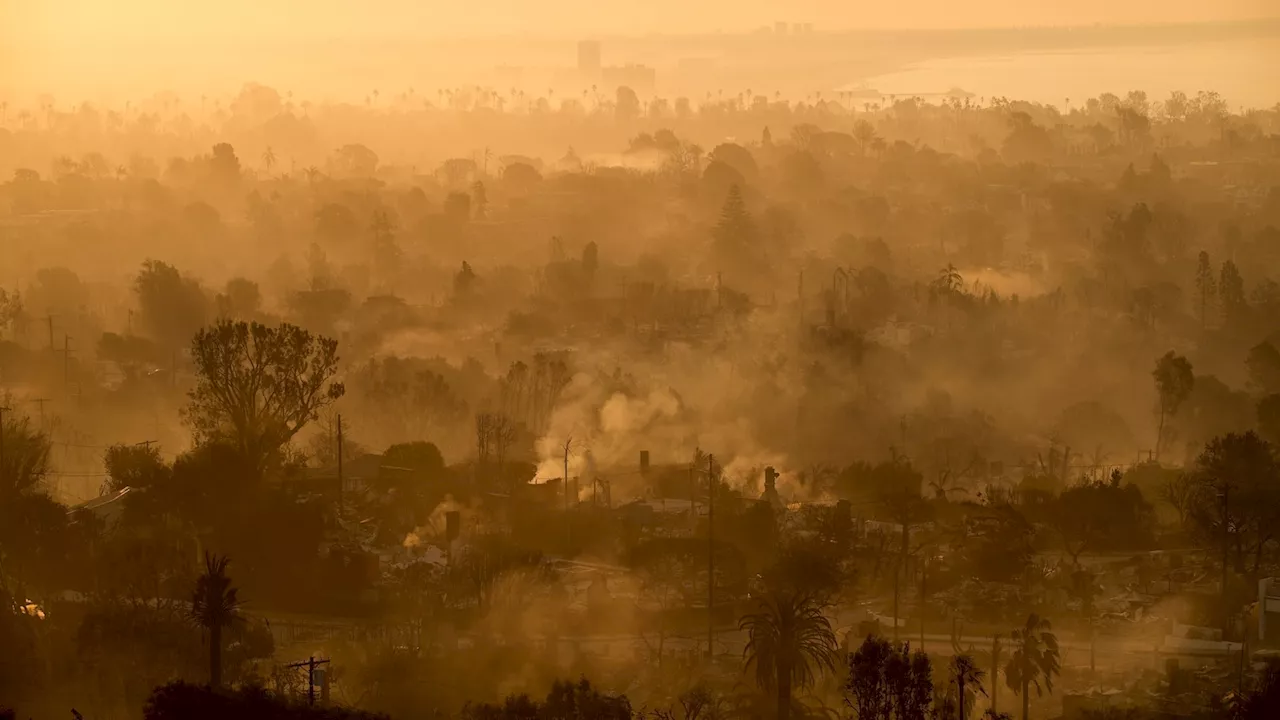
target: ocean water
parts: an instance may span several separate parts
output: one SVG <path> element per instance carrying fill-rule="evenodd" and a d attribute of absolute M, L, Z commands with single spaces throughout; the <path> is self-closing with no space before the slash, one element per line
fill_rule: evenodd
<path fill-rule="evenodd" d="M 917 63 L 901 70 L 867 79 L 858 84 L 886 95 L 908 96 L 942 93 L 956 87 L 982 97 L 1001 96 L 1063 106 L 1068 98 L 1075 107 L 1107 91 L 1122 96 L 1130 90 L 1145 90 L 1152 101 L 1166 99 L 1172 91 L 1180 90 L 1191 96 L 1201 90 L 1218 91 L 1233 109 L 1271 107 L 1280 101 L 1280 38 L 1253 39 L 1224 42 L 1209 42 L 1177 45 L 1029 52 L 1007 55 L 940 58 Z"/>

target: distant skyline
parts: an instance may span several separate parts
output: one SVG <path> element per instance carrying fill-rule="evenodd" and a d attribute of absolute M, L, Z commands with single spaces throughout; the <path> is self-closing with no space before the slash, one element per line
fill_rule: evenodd
<path fill-rule="evenodd" d="M 907 0 L 860 8 L 844 0 L 793 0 L 789 2 L 706 0 L 696 3 L 656 0 L 618 6 L 591 0 L 475 0 L 467 4 L 417 0 L 81 0 L 0 0 L 0 97 L 40 93 L 102 100 L 169 89 L 217 93 L 233 91 L 249 79 L 322 96 L 360 96 L 377 85 L 434 85 L 474 77 L 495 66 L 557 67 L 574 63 L 573 39 L 636 37 L 637 41 L 606 44 L 605 63 L 671 64 L 678 53 L 698 53 L 689 45 L 644 36 L 740 35 L 781 22 L 811 25 L 818 34 L 865 30 L 946 30 L 1237 23 L 1266 18 L 1273 37 L 1280 12 L 1274 0 L 1230 0 L 1210 5 L 1197 0 L 1050 0 L 1038 3 L 1015 3 L 1010 0 L 971 0 L 958 12 L 953 0 Z M 821 51 L 824 60 L 794 60 L 790 71 L 796 83 L 827 81 L 798 68 L 843 65 L 836 84 L 848 83 L 866 73 L 896 69 L 895 63 L 926 58 L 929 52 L 954 53 L 956 48 L 918 48 L 894 61 L 885 48 L 866 49 L 850 42 L 842 55 L 838 44 L 803 48 L 798 57 Z M 783 79 L 767 75 L 773 62 L 748 71 L 753 62 L 721 47 L 705 51 L 761 81 L 785 87 Z M 1018 42 L 1014 34 L 1004 33 L 1000 39 L 975 36 L 962 51 L 978 55 L 989 40 L 993 52 Z M 1200 30 L 1179 31 L 1177 43 L 1195 39 Z M 1205 39 L 1222 32 L 1205 27 Z"/>
<path fill-rule="evenodd" d="M 0 37 L 21 46 L 108 41 L 112 38 L 136 40 L 208 36 L 275 36 L 281 39 L 388 33 L 434 37 L 459 35 L 526 34 L 544 36 L 615 34 L 745 32 L 779 21 L 811 24 L 821 30 L 999 27 L 1218 22 L 1280 17 L 1280 7 L 1272 0 L 1230 0 L 1213 4 L 1197 0 L 1063 0 L 1029 3 L 1006 0 L 968 0 L 960 10 L 953 0 L 915 0 L 860 6 L 841 0 L 793 0 L 789 2 L 758 0 L 706 0 L 696 3 L 662 0 L 628 3 L 602 3 L 597 0 L 476 0 L 464 4 L 417 0 L 190 0 L 0 0 L 0 17 L 6 18 Z"/>

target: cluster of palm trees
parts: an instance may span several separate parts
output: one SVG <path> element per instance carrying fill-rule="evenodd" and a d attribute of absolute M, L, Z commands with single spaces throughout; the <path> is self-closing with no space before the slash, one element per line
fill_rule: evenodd
<path fill-rule="evenodd" d="M 758 687 L 776 700 L 774 716 L 778 720 L 790 720 L 795 709 L 794 691 L 812 687 L 824 671 L 829 672 L 835 669 L 838 657 L 836 638 L 826 611 L 829 605 L 822 593 L 802 586 L 775 583 L 756 595 L 754 610 L 743 617 L 738 626 L 749 635 L 744 651 L 746 666 Z M 1029 692 L 1033 686 L 1038 696 L 1052 689 L 1054 676 L 1060 674 L 1060 655 L 1057 639 L 1048 620 L 1032 613 L 1023 625 L 1011 633 L 1013 652 L 1004 669 L 1007 686 L 1022 698 L 1022 719 L 1028 720 L 1030 708 Z M 958 717 L 963 720 L 978 695 L 988 696 L 983 684 L 986 675 L 968 654 L 956 654 L 949 664 L 950 683 L 956 688 Z M 993 687 L 991 716 L 997 717 Z M 998 663 L 998 653 L 992 663 Z"/>
<path fill-rule="evenodd" d="M 826 612 L 831 607 L 825 593 L 802 580 L 795 581 L 795 572 L 773 577 L 755 597 L 755 608 L 741 619 L 738 627 L 749 634 L 744 653 L 746 666 L 758 687 L 776 700 L 774 717 L 778 720 L 790 720 L 795 704 L 794 691 L 812 687 L 824 672 L 834 672 L 838 658 L 836 637 Z M 205 572 L 198 578 L 191 602 L 191 619 L 208 634 L 210 686 L 217 688 L 222 684 L 222 631 L 240 620 L 241 602 L 227 572 L 229 558 L 205 552 Z M 1054 676 L 1060 673 L 1059 647 L 1048 620 L 1031 613 L 1024 625 L 1011 632 L 1013 652 L 1004 670 L 1008 686 L 1022 697 L 1022 719 L 1029 718 L 1029 690 L 1034 687 L 1038 695 L 1052 690 Z M 949 664 L 950 683 L 955 686 L 959 719 L 965 720 L 966 712 L 978 695 L 988 696 L 983 684 L 986 675 L 968 654 L 956 654 Z"/>

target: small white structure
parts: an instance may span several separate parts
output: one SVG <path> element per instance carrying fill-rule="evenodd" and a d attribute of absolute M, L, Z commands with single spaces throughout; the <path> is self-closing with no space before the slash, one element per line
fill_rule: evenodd
<path fill-rule="evenodd" d="M 1275 578 L 1268 577 L 1259 580 L 1258 604 L 1258 640 L 1267 641 L 1268 624 L 1269 620 L 1277 623 L 1272 633 L 1280 633 L 1280 585 Z"/>

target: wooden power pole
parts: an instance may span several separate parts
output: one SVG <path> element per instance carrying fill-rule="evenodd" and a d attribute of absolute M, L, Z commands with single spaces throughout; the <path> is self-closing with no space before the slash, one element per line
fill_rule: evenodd
<path fill-rule="evenodd" d="M 340 514 L 343 508 L 344 484 L 343 461 L 343 440 L 342 419 L 340 413 L 337 416 L 337 462 L 338 484 L 338 509 Z"/>
<path fill-rule="evenodd" d="M 308 660 L 287 665 L 288 668 L 307 668 L 308 674 L 308 705 L 315 705 L 315 686 L 314 679 L 317 666 L 327 664 L 331 661 L 329 660 L 318 660 L 312 655 Z"/>
<path fill-rule="evenodd" d="M 4 437 L 5 433 L 4 412 L 11 410 L 6 406 L 0 405 L 0 485 L 1 487 L 5 479 L 6 472 L 6 468 L 4 452 Z"/>
<path fill-rule="evenodd" d="M 69 348 L 69 343 L 70 339 L 69 335 L 64 334 L 64 346 L 63 350 L 64 354 L 64 389 L 69 390 L 69 365 L 71 356 L 71 352 Z"/>
<path fill-rule="evenodd" d="M 714 570 L 714 495 L 715 491 L 714 460 L 713 454 L 708 454 L 708 485 L 709 489 L 708 504 L 708 617 L 707 654 L 708 662 L 711 662 L 714 656 L 714 587 L 715 583 Z"/>

